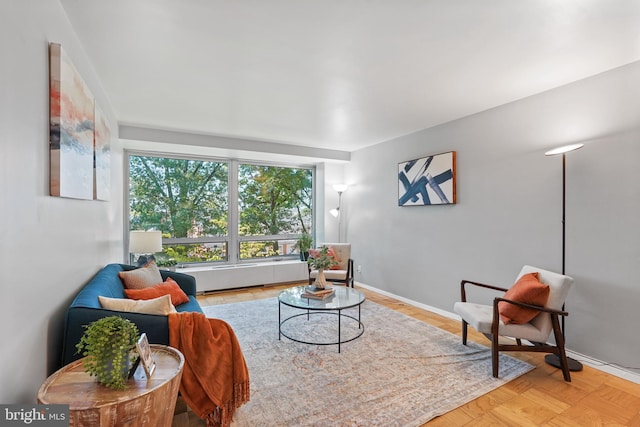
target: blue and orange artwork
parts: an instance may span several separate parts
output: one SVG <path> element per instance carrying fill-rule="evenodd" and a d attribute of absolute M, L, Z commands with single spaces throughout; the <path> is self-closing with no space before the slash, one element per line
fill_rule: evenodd
<path fill-rule="evenodd" d="M 94 170 L 94 98 L 83 80 L 59 44 L 51 42 L 50 47 L 50 195 L 55 196 L 92 200 L 94 196 L 93 180 Z"/>
<path fill-rule="evenodd" d="M 449 152 L 399 163 L 398 172 L 399 197 L 398 206 L 416 206 L 450 204 L 456 203 L 455 180 L 455 151 Z"/>

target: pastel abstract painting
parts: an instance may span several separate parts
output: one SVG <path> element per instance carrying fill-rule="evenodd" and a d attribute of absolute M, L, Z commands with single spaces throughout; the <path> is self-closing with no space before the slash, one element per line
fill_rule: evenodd
<path fill-rule="evenodd" d="M 92 200 L 94 196 L 93 180 L 94 172 L 94 97 L 72 63 L 60 45 L 52 42 L 50 46 L 50 195 L 55 196 Z"/>

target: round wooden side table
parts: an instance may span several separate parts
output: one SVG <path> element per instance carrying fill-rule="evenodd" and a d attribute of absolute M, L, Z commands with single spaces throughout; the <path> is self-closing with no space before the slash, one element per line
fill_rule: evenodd
<path fill-rule="evenodd" d="M 141 426 L 158 427 L 162 426 L 171 427 L 184 364 L 184 357 L 180 351 L 171 347 L 152 344 L 151 351 L 157 367 L 151 378 L 147 378 L 143 368 L 140 364 L 132 377 L 128 380 L 125 391 L 113 390 L 98 383 L 95 377 L 91 376 L 83 370 L 82 360 L 78 360 L 62 368 L 50 376 L 41 387 L 38 393 L 38 404 L 69 404 L 70 427 L 121 426 L 136 427 Z"/>

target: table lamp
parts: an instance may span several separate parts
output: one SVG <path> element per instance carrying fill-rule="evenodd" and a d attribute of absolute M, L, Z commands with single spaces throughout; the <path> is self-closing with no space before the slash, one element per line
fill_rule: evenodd
<path fill-rule="evenodd" d="M 130 254 L 138 255 L 137 262 L 137 266 L 143 266 L 150 260 L 155 260 L 153 254 L 162 251 L 162 236 L 161 231 L 145 231 L 137 230 L 130 232 L 129 245 L 129 250 Z"/>

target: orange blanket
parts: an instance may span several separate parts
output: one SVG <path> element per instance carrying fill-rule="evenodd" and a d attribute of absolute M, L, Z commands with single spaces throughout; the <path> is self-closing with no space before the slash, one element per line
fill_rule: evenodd
<path fill-rule="evenodd" d="M 202 313 L 184 312 L 169 314 L 169 331 L 170 345 L 184 353 L 185 363 L 180 388 L 181 393 L 187 405 L 202 419 L 206 420 L 207 426 L 229 426 L 236 408 L 250 400 L 249 375 L 245 360 L 233 329 L 224 321 L 217 319 L 208 319 Z"/>

